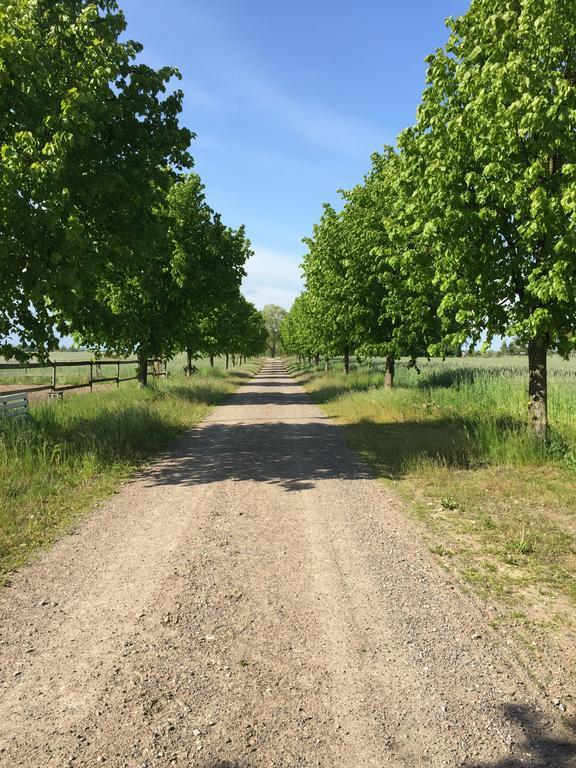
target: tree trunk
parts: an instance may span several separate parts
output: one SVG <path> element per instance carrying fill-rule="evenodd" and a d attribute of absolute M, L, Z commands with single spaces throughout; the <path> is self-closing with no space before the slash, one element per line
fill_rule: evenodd
<path fill-rule="evenodd" d="M 209 356 L 210 362 L 210 367 L 213 368 L 214 366 L 214 354 L 210 354 L 210 358 Z"/>
<path fill-rule="evenodd" d="M 137 380 L 140 386 L 146 387 L 148 382 L 148 360 L 147 356 L 139 354 L 138 359 Z"/>
<path fill-rule="evenodd" d="M 276 356 L 276 344 L 274 341 L 271 347 L 271 355 L 274 359 Z"/>
<path fill-rule="evenodd" d="M 186 374 L 188 377 L 192 376 L 193 356 L 193 352 L 191 348 L 187 346 L 187 367 Z"/>
<path fill-rule="evenodd" d="M 395 366 L 395 358 L 390 356 L 386 357 L 386 365 L 384 381 L 384 386 L 388 388 L 392 388 L 394 384 Z"/>
<path fill-rule="evenodd" d="M 329 358 L 327 357 L 325 357 L 324 369 L 326 373 L 329 369 Z"/>
<path fill-rule="evenodd" d="M 346 346 L 344 352 L 344 367 L 346 375 L 348 375 L 350 370 L 350 351 L 348 346 Z"/>
<path fill-rule="evenodd" d="M 232 355 L 232 366 L 235 367 L 236 365 L 236 356 L 234 352 Z"/>
<path fill-rule="evenodd" d="M 308 356 L 308 366 L 310 367 L 312 364 L 312 360 L 311 356 Z"/>
<path fill-rule="evenodd" d="M 529 423 L 536 437 L 542 441 L 546 441 L 548 424 L 547 409 L 547 343 L 541 338 L 528 342 L 529 389 L 529 402 L 528 409 Z"/>
<path fill-rule="evenodd" d="M 226 353 L 225 358 L 225 369 L 228 370 L 229 368 L 229 355 L 230 354 Z"/>
<path fill-rule="evenodd" d="M 320 362 L 320 355 L 321 354 L 317 353 L 315 355 L 315 365 L 318 366 L 319 366 Z"/>

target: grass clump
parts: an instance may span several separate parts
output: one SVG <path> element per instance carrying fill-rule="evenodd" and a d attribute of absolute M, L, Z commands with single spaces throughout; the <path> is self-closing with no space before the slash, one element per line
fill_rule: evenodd
<path fill-rule="evenodd" d="M 159 381 L 144 389 L 130 383 L 93 393 L 66 397 L 61 403 L 33 402 L 31 406 L 32 420 L 0 423 L 0 574 L 5 574 L 25 563 L 33 552 L 46 546 L 76 518 L 91 508 L 96 500 L 112 493 L 131 472 L 165 446 L 185 429 L 197 423 L 219 402 L 259 367 L 248 366 L 225 375 L 221 370 L 204 370 L 190 379 L 176 376 L 166 381 Z"/>
<path fill-rule="evenodd" d="M 441 499 L 441 506 L 445 509 L 451 510 L 455 510 L 460 507 L 459 503 L 451 496 L 446 496 Z"/>

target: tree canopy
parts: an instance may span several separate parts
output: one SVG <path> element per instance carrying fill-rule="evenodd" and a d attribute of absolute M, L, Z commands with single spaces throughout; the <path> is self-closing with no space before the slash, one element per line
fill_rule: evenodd
<path fill-rule="evenodd" d="M 184 93 L 171 85 L 181 77 L 174 67 L 151 68 L 141 61 L 142 46 L 125 38 L 126 21 L 114 0 L 10 0 L 0 8 L 0 354 L 25 360 L 33 356 L 46 359 L 64 334 L 72 334 L 83 345 L 120 354 L 138 354 L 141 380 L 145 383 L 148 358 L 163 358 L 188 347 L 212 315 L 236 311 L 236 332 L 255 333 L 239 294 L 245 263 L 252 253 L 243 227 L 232 231 L 208 205 L 199 176 L 190 172 L 193 162 L 188 149 L 195 134 L 179 124 Z"/>
<path fill-rule="evenodd" d="M 287 311 L 281 307 L 277 305 L 270 304 L 265 306 L 262 311 L 262 315 L 268 332 L 268 339 L 267 343 L 269 351 L 272 357 L 276 356 L 279 343 L 281 340 L 280 330 L 282 322 L 287 315 Z"/>
<path fill-rule="evenodd" d="M 576 346 L 576 6 L 569 0 L 472 0 L 469 11 L 458 19 L 449 19 L 449 43 L 428 58 L 427 82 L 415 124 L 402 133 L 395 148 L 373 156 L 372 169 L 361 184 L 343 193 L 340 211 L 326 205 L 312 236 L 304 241 L 308 249 L 303 261 L 307 307 L 318 307 L 317 315 L 302 316 L 302 300 L 296 303 L 284 327 L 289 348 L 303 350 L 311 337 L 319 352 L 342 355 L 347 369 L 350 352 L 385 356 L 389 375 L 398 356 L 443 355 L 463 344 L 489 344 L 494 336 L 515 336 L 528 350 L 530 421 L 537 437 L 546 437 L 547 351 L 553 349 L 566 357 Z M 310 318 L 317 318 L 318 327 L 310 332 Z"/>
<path fill-rule="evenodd" d="M 545 354 L 551 347 L 566 355 L 575 347 L 576 145 L 576 8 L 567 0 L 549 0 L 499 3 L 494 0 L 474 0 L 467 14 L 449 23 L 451 34 L 447 46 L 429 58 L 428 83 L 415 127 L 404 140 L 409 159 L 412 144 L 425 162 L 420 164 L 415 190 L 415 222 L 433 256 L 434 280 L 443 294 L 440 309 L 446 338 L 459 343 L 470 337 L 477 343 L 483 335 L 515 335 L 528 345 L 530 376 L 530 412 L 536 431 L 546 432 Z"/>
<path fill-rule="evenodd" d="M 58 333 L 70 330 L 68 320 L 92 298 L 104 269 L 138 259 L 148 240 L 147 225 L 153 222 L 152 210 L 175 170 L 190 167 L 192 160 L 187 150 L 193 134 L 178 123 L 183 94 L 178 90 L 167 94 L 167 85 L 180 74 L 170 66 L 156 71 L 134 60 L 143 48 L 137 43 L 120 40 L 127 25 L 115 2 L 84 3 L 79 0 L 38 1 L 14 0 L 0 8 L 0 303 L 0 335 L 5 338 L 16 333 L 25 348 L 45 353 L 57 347 Z M 1 345 L 2 354 L 15 353 L 6 340 Z"/>

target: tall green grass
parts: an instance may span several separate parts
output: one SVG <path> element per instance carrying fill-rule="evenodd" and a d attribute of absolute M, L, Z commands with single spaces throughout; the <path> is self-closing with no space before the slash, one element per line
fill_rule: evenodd
<path fill-rule="evenodd" d="M 546 462 L 559 462 L 576 465 L 576 366 L 566 363 L 564 368 L 551 366 L 549 393 L 550 441 L 546 448 L 534 440 L 527 426 L 527 372 L 515 358 L 499 359 L 491 364 L 483 358 L 468 358 L 463 361 L 433 361 L 422 364 L 419 372 L 402 361 L 397 366 L 395 386 L 392 390 L 383 389 L 383 373 L 380 365 L 359 366 L 346 376 L 338 363 L 328 372 L 308 368 L 302 369 L 308 389 L 320 403 L 331 403 L 331 410 L 342 414 L 347 421 L 361 421 L 368 432 L 370 423 L 379 425 L 380 456 L 387 461 L 390 474 L 399 473 L 420 459 L 433 458 L 453 466 L 469 467 L 492 463 L 528 464 Z"/>
<path fill-rule="evenodd" d="M 36 402 L 31 405 L 32 417 L 27 423 L 21 420 L 0 423 L 0 573 L 5 573 L 25 562 L 33 551 L 46 545 L 77 516 L 91 507 L 95 500 L 113 491 L 122 479 L 186 428 L 200 421 L 214 404 L 220 401 L 257 369 L 258 365 L 235 370 L 227 374 L 220 369 L 204 370 L 190 379 L 176 376 L 143 389 L 131 384 L 90 394 L 70 395 L 60 403 Z"/>

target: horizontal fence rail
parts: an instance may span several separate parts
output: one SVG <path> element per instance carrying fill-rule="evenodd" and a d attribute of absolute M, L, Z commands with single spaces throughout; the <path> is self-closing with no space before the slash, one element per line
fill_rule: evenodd
<path fill-rule="evenodd" d="M 39 363 L 0 363 L 0 386 L 2 382 L 2 372 L 21 372 L 25 375 L 30 371 L 43 370 L 50 371 L 51 383 L 37 386 L 33 384 L 28 385 L 27 392 L 40 392 L 59 393 L 88 388 L 92 391 L 95 384 L 111 383 L 115 382 L 119 388 L 121 382 L 133 381 L 138 379 L 138 375 L 122 376 L 122 367 L 129 366 L 136 366 L 136 373 L 139 362 L 138 360 L 82 360 L 78 361 L 70 361 Z M 58 369 L 86 368 L 88 374 L 85 381 L 73 384 L 58 384 Z M 148 360 L 148 376 L 157 377 L 167 377 L 167 361 L 153 360 Z M 6 396 L 21 393 L 27 384 L 14 384 L 14 389 L 4 390 L 0 394 Z M 114 367 L 114 375 L 101 375 L 106 367 Z"/>

